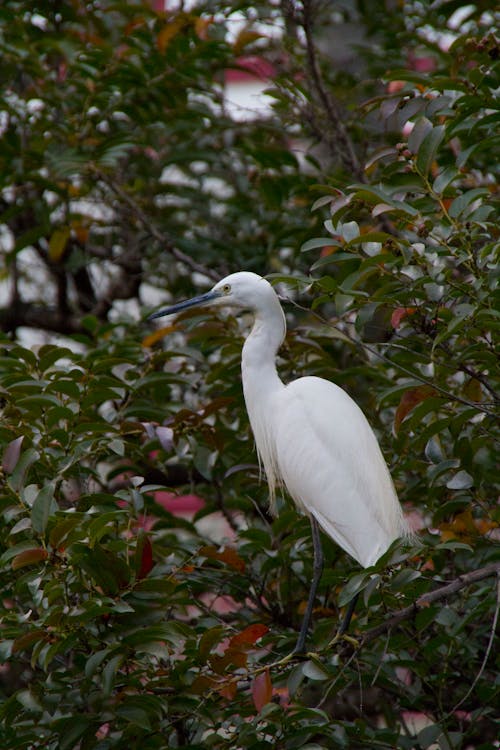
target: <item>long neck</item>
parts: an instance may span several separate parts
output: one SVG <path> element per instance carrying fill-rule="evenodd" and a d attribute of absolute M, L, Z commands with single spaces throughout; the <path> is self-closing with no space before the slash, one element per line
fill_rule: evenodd
<path fill-rule="evenodd" d="M 252 421 L 252 412 L 257 404 L 263 404 L 267 395 L 283 385 L 277 373 L 275 360 L 277 352 L 284 338 L 286 331 L 286 325 L 284 315 L 278 298 L 274 297 L 265 308 L 256 310 L 253 327 L 243 346 L 241 364 L 243 385 L 247 409 Z"/>
<path fill-rule="evenodd" d="M 275 295 L 263 309 L 256 310 L 254 325 L 244 344 L 242 354 L 242 377 L 245 402 L 261 466 L 264 468 L 269 487 L 270 508 L 274 507 L 275 490 L 279 477 L 273 429 L 273 422 L 270 418 L 277 406 L 277 397 L 284 386 L 277 373 L 275 360 L 277 352 L 283 340 L 286 330 L 285 318 L 278 299 Z"/>

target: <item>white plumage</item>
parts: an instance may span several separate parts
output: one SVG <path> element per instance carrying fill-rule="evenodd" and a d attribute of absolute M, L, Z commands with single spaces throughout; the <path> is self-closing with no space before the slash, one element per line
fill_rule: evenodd
<path fill-rule="evenodd" d="M 364 567 L 374 564 L 395 539 L 408 532 L 388 469 L 375 436 L 363 413 L 346 392 L 334 384 L 319 377 L 302 377 L 285 386 L 277 374 L 275 358 L 286 332 L 285 318 L 277 295 L 268 281 L 251 272 L 240 272 L 228 276 L 216 284 L 210 292 L 161 311 L 151 317 L 157 317 L 197 305 L 225 306 L 250 310 L 254 315 L 254 323 L 242 350 L 242 378 L 245 401 L 258 453 L 268 481 L 272 508 L 277 485 L 283 484 L 299 509 L 311 517 L 343 549 Z"/>

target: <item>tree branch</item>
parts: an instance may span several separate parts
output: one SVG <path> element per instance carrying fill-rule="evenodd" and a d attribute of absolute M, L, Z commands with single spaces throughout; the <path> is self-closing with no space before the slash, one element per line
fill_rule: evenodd
<path fill-rule="evenodd" d="M 17 301 L 0 310 L 0 329 L 7 333 L 13 331 L 22 326 L 45 330 L 66 335 L 87 332 L 82 326 L 79 317 L 66 314 L 58 308 L 31 303 Z"/>
<path fill-rule="evenodd" d="M 433 591 L 426 593 L 420 597 L 412 604 L 391 615 L 389 618 L 379 625 L 366 631 L 362 634 L 361 647 L 376 639 L 383 633 L 390 630 L 404 620 L 412 618 L 420 611 L 435 602 L 444 599 L 473 584 L 484 579 L 495 575 L 500 577 L 500 562 L 494 562 L 484 567 L 459 576 L 452 582 Z"/>
<path fill-rule="evenodd" d="M 147 232 L 162 245 L 162 248 L 172 255 L 177 261 L 181 262 L 191 270 L 202 274 L 214 280 L 219 280 L 219 274 L 214 270 L 199 263 L 175 246 L 172 241 L 168 238 L 151 222 L 149 218 L 133 198 L 119 185 L 107 175 L 100 170 L 94 167 L 93 170 L 97 177 L 105 183 L 133 212 Z"/>
<path fill-rule="evenodd" d="M 361 182 L 365 182 L 366 178 L 346 128 L 343 122 L 337 103 L 325 86 L 318 63 L 313 37 L 313 22 L 314 0 L 303 0 L 303 11 L 302 24 L 305 36 L 306 44 L 307 64 L 310 77 L 318 98 L 324 109 L 332 132 L 330 134 L 323 132 L 322 137 L 328 144 L 330 152 L 339 157 L 343 168 Z"/>

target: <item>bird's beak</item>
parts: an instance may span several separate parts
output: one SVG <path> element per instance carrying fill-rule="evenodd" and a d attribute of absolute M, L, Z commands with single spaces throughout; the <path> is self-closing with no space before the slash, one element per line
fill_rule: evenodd
<path fill-rule="evenodd" d="M 221 296 L 221 292 L 212 290 L 209 292 L 179 303 L 170 307 L 160 310 L 148 316 L 148 320 L 151 320 L 168 315 L 180 312 L 184 310 L 192 307 L 205 305 L 217 299 Z"/>

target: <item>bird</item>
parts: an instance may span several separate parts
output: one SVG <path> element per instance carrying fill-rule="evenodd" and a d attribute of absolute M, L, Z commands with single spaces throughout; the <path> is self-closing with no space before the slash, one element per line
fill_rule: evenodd
<path fill-rule="evenodd" d="M 323 555 L 319 528 L 365 569 L 374 565 L 396 539 L 410 534 L 391 476 L 375 435 L 360 407 L 341 387 L 326 379 L 314 376 L 304 376 L 285 384 L 277 373 L 276 356 L 286 334 L 286 319 L 279 299 L 272 285 L 263 277 L 248 271 L 241 271 L 227 276 L 215 284 L 210 291 L 153 313 L 149 319 L 175 314 L 192 307 L 229 308 L 235 311 L 249 311 L 253 316 L 253 325 L 243 344 L 241 362 L 243 394 L 259 460 L 267 479 L 271 512 L 276 513 L 276 490 L 285 487 L 299 511 L 310 518 L 313 546 L 313 572 L 306 609 L 293 655 L 303 653 L 323 566 Z M 356 596 L 351 601 L 337 635 L 347 630 L 356 602 Z"/>

